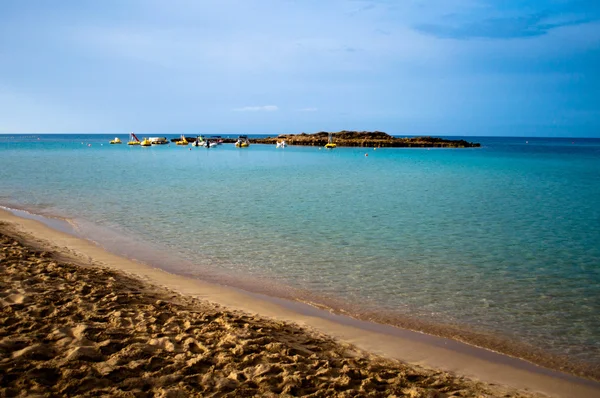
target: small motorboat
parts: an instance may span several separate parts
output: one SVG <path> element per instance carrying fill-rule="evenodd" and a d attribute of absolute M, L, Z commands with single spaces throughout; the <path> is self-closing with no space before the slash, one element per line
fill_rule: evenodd
<path fill-rule="evenodd" d="M 219 143 L 213 140 L 209 139 L 205 141 L 203 145 L 206 148 L 212 148 L 217 146 L 218 144 Z"/>
<path fill-rule="evenodd" d="M 110 142 L 110 144 L 122 144 L 122 141 L 117 137 L 115 137 L 113 141 L 112 139 Z"/>
<path fill-rule="evenodd" d="M 137 136 L 132 132 L 130 134 L 130 138 L 128 142 L 128 145 L 140 145 L 141 143 Z"/>
<path fill-rule="evenodd" d="M 165 145 L 169 144 L 169 142 L 166 137 L 149 137 L 149 141 L 150 141 L 152 145 Z"/>
<path fill-rule="evenodd" d="M 203 146 L 204 146 L 205 141 L 201 135 L 199 135 L 193 143 L 192 141 L 192 146 L 198 147 Z"/>
<path fill-rule="evenodd" d="M 144 138 L 140 144 L 140 146 L 145 147 L 149 147 L 153 144 L 151 142 L 148 138 Z"/>
<path fill-rule="evenodd" d="M 240 135 L 235 143 L 235 146 L 240 148 L 244 147 L 248 147 L 250 144 L 247 136 L 245 135 Z"/>
<path fill-rule="evenodd" d="M 286 140 L 282 140 L 280 143 L 279 140 L 276 144 L 276 148 L 283 148 L 287 147 L 287 143 Z"/>
<path fill-rule="evenodd" d="M 221 136 L 212 136 L 208 138 L 212 139 L 211 140 L 215 142 L 219 145 L 221 145 L 223 142 L 223 140 Z"/>

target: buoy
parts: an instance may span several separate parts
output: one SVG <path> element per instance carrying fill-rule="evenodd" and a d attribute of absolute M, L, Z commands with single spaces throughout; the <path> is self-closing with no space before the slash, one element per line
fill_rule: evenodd
<path fill-rule="evenodd" d="M 88 147 L 91 147 L 91 144 L 88 144 Z"/>

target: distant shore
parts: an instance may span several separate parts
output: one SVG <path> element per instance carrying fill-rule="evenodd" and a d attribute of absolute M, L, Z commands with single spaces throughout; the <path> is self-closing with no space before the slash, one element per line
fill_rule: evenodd
<path fill-rule="evenodd" d="M 320 132 L 312 134 L 301 133 L 299 134 L 283 134 L 275 137 L 257 138 L 249 138 L 250 143 L 261 144 L 269 144 L 273 145 L 285 139 L 288 145 L 319 146 L 323 146 L 328 143 L 330 133 L 333 141 L 337 146 L 346 147 L 376 147 L 427 148 L 465 148 L 480 147 L 480 143 L 474 143 L 463 140 L 453 140 L 427 136 L 415 137 L 395 137 L 383 132 L 349 131 L 344 131 L 337 132 Z M 223 143 L 234 143 L 236 138 L 221 138 Z M 186 137 L 186 140 L 193 142 L 197 137 Z M 181 139 L 179 138 L 173 138 L 172 143 Z"/>
<path fill-rule="evenodd" d="M 72 394 L 91 391 L 111 395 L 140 390 L 163 394 L 172 391 L 188 394 L 316 394 L 327 396 L 340 393 L 359 394 L 427 396 L 458 393 L 464 396 L 536 396 L 532 390 L 554 396 L 595 396 L 600 388 L 511 366 L 401 337 L 384 336 L 308 316 L 294 315 L 276 305 L 220 287 L 169 274 L 111 254 L 91 243 L 51 229 L 33 220 L 22 219 L 0 209 L 0 220 L 2 272 L 0 349 L 6 359 L 0 362 L 3 393 L 15 392 Z M 319 329 L 367 350 L 439 370 L 429 370 L 374 356 L 347 344 L 333 341 Z M 465 379 L 464 375 L 496 384 L 490 385 Z M 271 320 L 255 314 L 256 308 Z M 290 323 L 287 319 L 310 328 L 303 328 Z"/>

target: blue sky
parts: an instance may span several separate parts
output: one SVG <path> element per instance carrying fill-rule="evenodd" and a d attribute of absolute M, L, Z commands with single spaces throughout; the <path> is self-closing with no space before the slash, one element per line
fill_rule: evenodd
<path fill-rule="evenodd" d="M 600 0 L 503 0 L 212 0 L 93 0 L 0 0 L 0 132 L 55 132 L 126 133 L 130 131 L 164 133 L 289 133 L 342 130 L 379 130 L 395 134 L 546 136 L 600 136 Z"/>

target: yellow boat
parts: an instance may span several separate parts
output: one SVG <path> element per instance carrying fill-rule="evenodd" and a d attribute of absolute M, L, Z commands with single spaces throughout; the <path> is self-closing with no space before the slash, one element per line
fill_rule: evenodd
<path fill-rule="evenodd" d="M 182 133 L 181 138 L 181 140 L 177 141 L 176 140 L 176 145 L 180 145 L 187 146 L 189 143 L 186 139 L 184 135 Z"/>
<path fill-rule="evenodd" d="M 110 144 L 120 144 L 123 142 L 117 137 L 115 137 L 115 139 L 110 141 Z"/>
<path fill-rule="evenodd" d="M 148 138 L 144 138 L 140 144 L 140 146 L 145 147 L 150 147 L 152 145 L 150 140 Z"/>
<path fill-rule="evenodd" d="M 129 145 L 140 145 L 141 143 L 140 141 L 134 133 L 132 133 L 134 132 L 130 133 L 130 138 L 128 144 Z"/>
<path fill-rule="evenodd" d="M 326 149 L 331 149 L 336 148 L 337 145 L 334 143 L 333 142 L 333 138 L 332 133 L 329 133 L 328 139 L 328 143 L 325 146 Z"/>
<path fill-rule="evenodd" d="M 235 143 L 235 146 L 240 148 L 243 147 L 248 147 L 249 145 L 249 141 L 247 136 L 245 135 L 240 135 Z"/>

